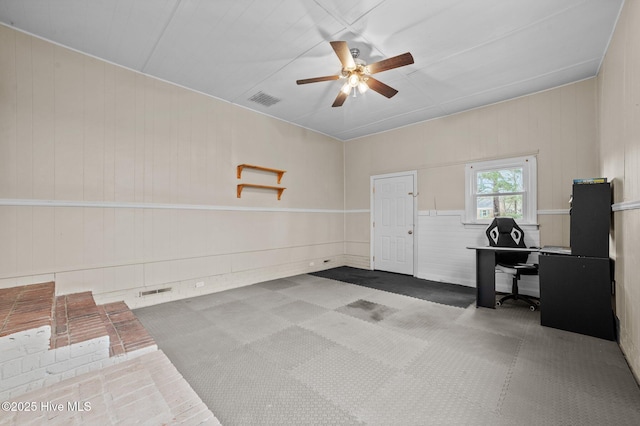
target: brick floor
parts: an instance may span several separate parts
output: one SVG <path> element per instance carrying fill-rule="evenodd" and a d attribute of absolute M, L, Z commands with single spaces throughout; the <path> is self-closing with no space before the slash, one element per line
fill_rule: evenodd
<path fill-rule="evenodd" d="M 20 396 L 11 402 L 33 402 L 35 410 L 18 412 L 4 412 L 0 418 L 0 425 L 46 424 L 51 425 L 89 424 L 93 425 L 150 424 L 220 425 L 219 421 L 196 394 L 162 351 L 155 351 L 136 358 L 96 371 L 84 374 Z M 54 411 L 52 407 L 62 407 Z"/>

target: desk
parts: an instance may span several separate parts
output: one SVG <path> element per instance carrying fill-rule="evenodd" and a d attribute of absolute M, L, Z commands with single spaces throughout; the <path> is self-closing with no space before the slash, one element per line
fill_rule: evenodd
<path fill-rule="evenodd" d="M 541 251 L 539 248 L 516 248 L 494 247 L 482 246 L 484 247 L 468 247 L 466 248 L 476 250 L 476 307 L 480 307 L 495 308 L 496 301 L 495 298 L 495 278 L 496 252 L 524 252 L 529 253 Z"/>

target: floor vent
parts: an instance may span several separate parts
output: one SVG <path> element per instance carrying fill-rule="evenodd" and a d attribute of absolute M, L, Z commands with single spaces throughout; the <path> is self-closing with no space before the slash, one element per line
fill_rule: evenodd
<path fill-rule="evenodd" d="M 166 287 L 168 288 L 154 289 L 156 290 L 140 291 L 139 293 L 139 297 L 153 295 L 171 291 L 173 289 L 170 287 Z"/>
<path fill-rule="evenodd" d="M 251 101 L 260 104 L 264 106 L 269 107 L 281 101 L 281 99 L 272 96 L 265 93 L 261 91 L 260 91 L 248 99 Z"/>

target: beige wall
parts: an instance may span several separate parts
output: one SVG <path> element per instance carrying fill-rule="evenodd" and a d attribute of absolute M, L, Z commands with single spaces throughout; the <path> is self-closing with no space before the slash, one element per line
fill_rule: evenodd
<path fill-rule="evenodd" d="M 598 174 L 596 123 L 596 79 L 590 79 L 544 92 L 352 141 L 345 143 L 346 183 L 346 210 L 358 210 L 370 208 L 370 175 L 410 170 L 418 170 L 418 210 L 464 210 L 464 166 L 466 162 L 536 154 L 538 159 L 538 210 L 549 214 L 539 215 L 541 243 L 547 245 L 569 245 L 569 216 L 560 212 L 567 210 L 573 177 L 593 177 Z M 353 263 L 355 258 L 362 264 L 368 264 L 369 248 L 369 212 L 360 212 L 347 215 L 346 243 L 348 259 Z"/>
<path fill-rule="evenodd" d="M 327 267 L 342 262 L 344 230 L 343 142 L 162 82 L 0 26 L 0 202 L 0 287 L 49 278 L 57 280 L 59 293 L 92 290 L 104 299 L 127 300 L 132 306 L 153 303 L 160 299 L 137 299 L 138 290 L 172 285 L 174 293 L 161 297 L 176 298 Z M 242 162 L 287 170 L 281 184 L 287 188 L 279 202 L 275 192 L 246 189 L 240 200 L 236 196 L 236 186 L 240 181 L 276 185 L 275 175 L 246 170 L 238 181 L 235 167 Z M 32 200 L 76 203 L 71 206 L 23 206 Z M 140 202 L 149 207 L 170 204 L 172 209 L 140 208 Z M 194 289 L 197 281 L 205 281 L 205 287 Z M 322 265 L 324 259 L 333 259 L 333 263 Z"/>
<path fill-rule="evenodd" d="M 613 180 L 614 196 L 614 237 L 612 243 L 612 255 L 615 259 L 616 297 L 616 309 L 620 324 L 620 344 L 636 376 L 640 376 L 640 279 L 640 263 L 637 258 L 640 250 L 640 134 L 640 2 L 636 0 L 626 0 L 624 7 L 598 77 L 600 167 L 603 175 Z"/>

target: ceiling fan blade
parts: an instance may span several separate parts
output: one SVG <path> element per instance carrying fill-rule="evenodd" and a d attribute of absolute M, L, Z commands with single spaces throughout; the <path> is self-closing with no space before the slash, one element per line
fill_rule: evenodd
<path fill-rule="evenodd" d="M 368 67 L 370 74 L 373 74 L 392 69 L 412 64 L 415 62 L 411 54 L 408 52 L 391 58 L 382 60 L 378 62 L 368 65 Z"/>
<path fill-rule="evenodd" d="M 379 93 L 388 98 L 390 98 L 399 92 L 397 90 L 383 83 L 376 79 L 369 77 L 366 81 L 367 86 L 371 89 Z"/>
<path fill-rule="evenodd" d="M 311 83 L 327 81 L 336 80 L 340 78 L 340 76 L 336 75 L 332 75 L 334 76 L 326 76 L 313 78 L 297 80 L 296 82 L 298 85 Z"/>
<path fill-rule="evenodd" d="M 347 42 L 343 41 L 332 41 L 330 43 L 336 54 L 340 60 L 342 64 L 343 68 L 347 69 L 352 70 L 356 68 L 355 62 L 348 47 Z"/>
<path fill-rule="evenodd" d="M 348 96 L 348 94 L 346 94 L 342 91 L 340 91 L 333 104 L 332 103 L 332 107 L 339 107 L 343 105 Z"/>

